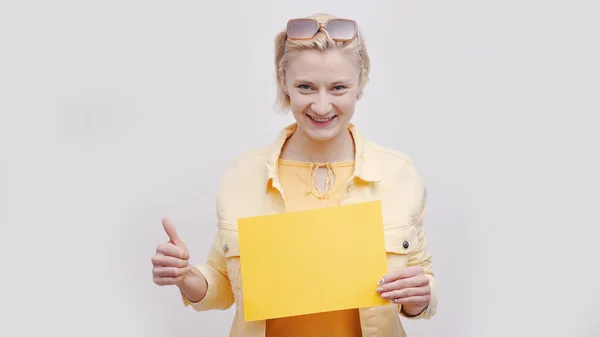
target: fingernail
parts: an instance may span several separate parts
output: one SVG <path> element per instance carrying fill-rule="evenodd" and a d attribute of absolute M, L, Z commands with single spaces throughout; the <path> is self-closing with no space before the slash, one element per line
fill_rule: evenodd
<path fill-rule="evenodd" d="M 391 304 L 392 303 L 395 303 L 396 299 L 390 299 Z"/>
<path fill-rule="evenodd" d="M 380 285 L 381 285 L 385 282 L 384 278 L 383 278 L 377 283 Z"/>
<path fill-rule="evenodd" d="M 376 292 L 381 292 L 384 290 L 382 289 L 384 288 L 380 287 L 376 289 Z"/>
<path fill-rule="evenodd" d="M 385 293 L 381 295 L 382 298 L 387 299 L 389 296 L 389 294 L 387 293 Z"/>

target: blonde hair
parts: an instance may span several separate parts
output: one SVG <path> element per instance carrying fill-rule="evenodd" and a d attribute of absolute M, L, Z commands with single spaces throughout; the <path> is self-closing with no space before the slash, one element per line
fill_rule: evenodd
<path fill-rule="evenodd" d="M 283 111 L 288 111 L 290 107 L 290 97 L 284 90 L 282 74 L 285 77 L 285 72 L 289 59 L 290 54 L 297 51 L 308 50 L 313 50 L 326 51 L 336 49 L 340 50 L 355 59 L 359 68 L 361 76 L 360 81 L 361 88 L 357 98 L 362 98 L 362 89 L 366 84 L 361 81 L 367 82 L 370 69 L 370 61 L 365 44 L 363 35 L 359 27 L 359 37 L 347 42 L 337 42 L 333 40 L 325 30 L 320 29 L 314 38 L 310 40 L 288 40 L 286 30 L 284 30 L 276 35 L 275 42 L 275 65 L 277 90 L 276 95 L 276 106 Z M 334 16 L 327 14 L 315 14 L 310 17 L 325 20 L 335 18 Z M 363 71 L 365 75 L 363 79 Z"/>

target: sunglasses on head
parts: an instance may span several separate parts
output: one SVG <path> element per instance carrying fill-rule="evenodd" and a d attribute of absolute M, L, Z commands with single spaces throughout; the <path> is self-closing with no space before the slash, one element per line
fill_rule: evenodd
<path fill-rule="evenodd" d="M 310 40 L 317 34 L 320 29 L 326 30 L 331 38 L 335 41 L 346 42 L 358 37 L 358 29 L 357 24 L 354 20 L 333 18 L 335 19 L 330 19 L 323 23 L 311 18 L 289 19 L 287 26 L 287 38 L 294 40 Z"/>

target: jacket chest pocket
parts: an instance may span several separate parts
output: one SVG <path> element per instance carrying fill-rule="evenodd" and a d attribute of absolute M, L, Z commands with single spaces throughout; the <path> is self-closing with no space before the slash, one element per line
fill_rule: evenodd
<path fill-rule="evenodd" d="M 241 274 L 240 253 L 238 235 L 237 229 L 233 225 L 219 224 L 219 230 L 218 228 L 222 252 L 225 258 L 228 276 L 231 284 L 232 290 L 241 290 Z"/>
<path fill-rule="evenodd" d="M 389 272 L 390 271 L 396 271 L 407 267 L 409 261 L 410 253 L 414 251 L 418 243 L 417 233 L 415 224 L 409 223 L 407 224 L 399 221 L 384 225 L 385 246 Z"/>

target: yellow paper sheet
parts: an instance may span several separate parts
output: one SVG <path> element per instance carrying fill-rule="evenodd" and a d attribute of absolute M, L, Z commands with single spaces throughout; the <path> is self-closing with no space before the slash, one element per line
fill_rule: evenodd
<path fill-rule="evenodd" d="M 238 224 L 243 297 L 245 320 L 252 321 L 314 313 L 389 304 L 376 293 L 377 283 L 387 272 L 387 267 L 381 206 L 380 200 L 362 203 L 307 211 L 293 212 L 239 219 Z"/>

